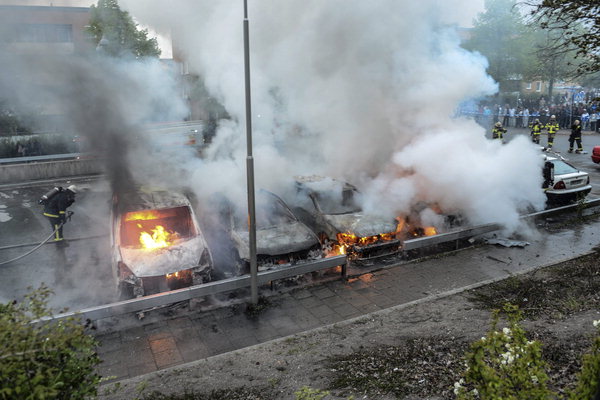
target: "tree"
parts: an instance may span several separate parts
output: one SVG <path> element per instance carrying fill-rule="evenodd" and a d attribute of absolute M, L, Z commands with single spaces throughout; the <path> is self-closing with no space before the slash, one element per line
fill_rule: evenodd
<path fill-rule="evenodd" d="M 527 25 L 516 4 L 516 0 L 485 0 L 485 11 L 475 19 L 471 39 L 464 43 L 465 48 L 472 51 L 478 51 L 488 59 L 489 63 L 488 73 L 500 84 L 501 91 L 519 91 L 518 84 L 522 78 L 532 76 L 535 72 L 534 66 L 535 61 L 533 43 L 531 36 L 532 32 Z M 515 83 L 514 88 L 511 83 Z"/>
<path fill-rule="evenodd" d="M 159 57 L 161 53 L 156 38 L 148 38 L 148 33 L 147 29 L 139 29 L 137 24 L 133 20 L 127 11 L 121 11 L 117 0 L 98 0 L 97 6 L 91 5 L 91 15 L 90 24 L 87 30 L 91 35 L 95 44 L 108 54 L 114 57 L 119 57 L 124 55 L 131 54 L 136 58 L 147 57 Z"/>
<path fill-rule="evenodd" d="M 96 343 L 95 339 L 85 333 L 85 327 L 73 319 L 56 322 L 35 322 L 52 315 L 46 305 L 50 290 L 43 286 L 25 297 L 24 301 L 0 304 L 0 399 L 6 400 L 15 399 L 83 399 L 96 395 L 100 377 L 94 369 L 101 362 L 95 351 Z"/>
<path fill-rule="evenodd" d="M 554 83 L 558 80 L 567 80 L 576 76 L 578 63 L 576 59 L 576 52 L 571 44 L 565 42 L 564 38 L 563 31 L 555 29 L 543 30 L 535 30 L 537 23 L 533 22 L 532 27 L 535 31 L 535 53 L 537 60 L 536 64 L 537 72 L 536 78 L 548 81 L 548 98 L 552 100 L 553 96 Z"/>
<path fill-rule="evenodd" d="M 596 0 L 539 0 L 525 3 L 534 7 L 532 14 L 543 29 L 558 29 L 564 31 L 564 40 L 577 48 L 577 56 L 582 60 L 577 68 L 579 74 L 600 71 L 600 31 L 600 2 Z"/>

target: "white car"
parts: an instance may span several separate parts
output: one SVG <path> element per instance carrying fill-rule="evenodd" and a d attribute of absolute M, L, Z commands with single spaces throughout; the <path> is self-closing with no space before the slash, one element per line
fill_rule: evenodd
<path fill-rule="evenodd" d="M 569 203 L 584 198 L 591 190 L 589 174 L 576 168 L 561 157 L 557 157 L 545 156 L 544 175 L 544 180 L 543 187 L 549 203 L 553 204 L 562 203 Z"/>
<path fill-rule="evenodd" d="M 163 190 L 146 190 L 141 187 L 130 191 L 113 195 L 111 240 L 113 269 L 118 287 L 123 297 L 136 297 L 181 288 L 210 281 L 213 265 L 212 256 L 198 223 L 188 198 L 184 194 Z"/>

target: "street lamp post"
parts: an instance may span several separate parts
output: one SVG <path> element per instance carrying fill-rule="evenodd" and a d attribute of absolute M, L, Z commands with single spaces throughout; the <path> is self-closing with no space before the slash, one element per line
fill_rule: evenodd
<path fill-rule="evenodd" d="M 250 272 L 251 300 L 254 305 L 258 304 L 257 266 L 256 233 L 255 198 L 254 175 L 254 162 L 252 153 L 251 98 L 250 73 L 249 42 L 249 28 L 247 0 L 244 0 L 244 18 L 243 22 L 244 42 L 245 85 L 246 121 L 247 149 L 247 157 L 246 161 L 247 171 L 248 218 L 249 238 Z"/>

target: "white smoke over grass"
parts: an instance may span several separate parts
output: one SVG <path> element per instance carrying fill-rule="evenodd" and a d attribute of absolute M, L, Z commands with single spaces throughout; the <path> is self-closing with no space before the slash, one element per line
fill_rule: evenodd
<path fill-rule="evenodd" d="M 446 1 L 428 0 L 417 2 L 382 0 L 374 2 L 338 0 L 290 0 L 285 2 L 249 1 L 254 149 L 257 186 L 276 190 L 297 175 L 321 174 L 348 180 L 365 190 L 365 207 L 369 212 L 387 215 L 409 213 L 416 202 L 434 203 L 445 212 L 458 212 L 474 223 L 501 222 L 513 229 L 517 226 L 519 209 L 528 205 L 541 209 L 544 199 L 541 190 L 541 159 L 525 140 L 515 140 L 505 146 L 485 140 L 483 129 L 472 122 L 451 117 L 461 101 L 493 94 L 498 87 L 486 73 L 487 60 L 461 49 L 454 23 L 465 16 L 457 10 L 471 10 L 481 1 Z M 192 180 L 201 194 L 213 189 L 228 193 L 235 198 L 244 198 L 245 175 L 244 74 L 243 68 L 242 3 L 237 1 L 182 0 L 174 4 L 165 0 L 123 0 L 122 4 L 143 23 L 162 31 L 171 31 L 173 39 L 192 71 L 202 76 L 209 92 L 225 106 L 232 120 L 222 124 L 205 160 L 190 167 Z"/>

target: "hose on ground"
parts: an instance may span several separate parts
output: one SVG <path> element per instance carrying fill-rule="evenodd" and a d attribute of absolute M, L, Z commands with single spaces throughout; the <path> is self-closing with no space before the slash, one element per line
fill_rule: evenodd
<path fill-rule="evenodd" d="M 26 253 L 19 256 L 10 260 L 0 262 L 0 266 L 19 260 L 27 256 L 35 251 L 48 242 L 56 233 L 66 222 L 66 220 L 64 220 L 64 221 L 60 223 L 52 233 L 44 240 L 35 247 Z M 70 220 L 70 216 L 74 213 L 70 212 L 67 215 L 67 219 Z"/>

